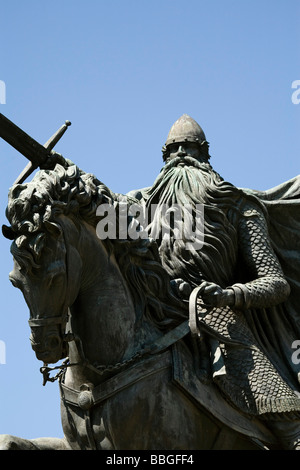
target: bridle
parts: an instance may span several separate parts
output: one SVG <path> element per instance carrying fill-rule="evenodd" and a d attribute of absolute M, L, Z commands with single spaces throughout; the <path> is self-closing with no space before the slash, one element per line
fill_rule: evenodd
<path fill-rule="evenodd" d="M 43 385 L 45 386 L 47 382 L 53 382 L 62 377 L 68 367 L 78 366 L 86 367 L 102 377 L 105 373 L 113 373 L 118 371 L 131 364 L 140 358 L 149 353 L 149 348 L 144 348 L 140 351 L 136 352 L 133 356 L 128 359 L 113 365 L 92 365 L 86 358 L 84 354 L 81 339 L 73 334 L 72 332 L 66 332 L 66 327 L 69 317 L 69 309 L 67 303 L 67 296 L 66 296 L 61 316 L 56 316 L 32 319 L 28 319 L 29 327 L 42 327 L 54 325 L 60 325 L 61 339 L 67 343 L 74 341 L 76 344 L 80 361 L 78 362 L 70 363 L 68 356 L 61 365 L 50 367 L 46 363 L 39 369 L 43 376 Z M 65 237 L 63 231 L 63 237 L 66 250 L 65 256 L 66 274 L 66 290 L 68 293 L 69 281 L 70 277 L 69 273 L 70 267 L 70 263 L 68 263 L 68 251 Z M 59 371 L 54 377 L 50 377 L 50 373 L 55 370 Z"/>
<path fill-rule="evenodd" d="M 156 354 L 166 349 L 175 342 L 176 342 L 190 332 L 189 321 L 185 321 L 164 335 L 155 342 L 142 348 L 127 359 L 112 365 L 107 365 L 91 364 L 84 354 L 82 343 L 80 338 L 71 332 L 66 332 L 66 327 L 69 317 L 69 307 L 67 304 L 67 294 L 66 296 L 61 316 L 57 316 L 33 319 L 28 320 L 30 327 L 41 327 L 53 325 L 60 325 L 61 339 L 67 343 L 74 341 L 76 345 L 80 361 L 71 363 L 68 357 L 63 361 L 61 365 L 50 367 L 46 363 L 39 369 L 43 376 L 43 386 L 48 382 L 53 382 L 62 378 L 68 367 L 79 366 L 86 367 L 101 378 L 107 374 L 111 375 L 117 373 L 127 367 L 132 365 L 137 361 L 148 355 Z M 70 277 L 69 275 L 70 263 L 68 263 L 68 251 L 65 237 L 63 231 L 63 237 L 66 249 L 65 257 L 66 271 L 66 290 L 68 293 L 69 281 Z M 50 377 L 50 372 L 58 370 L 58 372 L 54 377 Z"/>
<path fill-rule="evenodd" d="M 65 328 L 68 318 L 68 313 L 61 316 L 57 316 L 49 317 L 34 319 L 29 319 L 28 322 L 30 327 L 42 327 L 46 326 L 53 325 L 61 324 L 61 331 L 64 332 Z"/>
<path fill-rule="evenodd" d="M 65 332 L 67 323 L 69 318 L 69 309 L 68 303 L 67 296 L 66 294 L 64 304 L 62 308 L 62 314 L 59 316 L 54 316 L 41 318 L 37 318 L 29 319 L 28 321 L 30 328 L 39 327 L 44 327 L 49 326 L 60 325 L 60 333 L 62 341 L 68 343 L 74 339 L 73 334 Z M 74 364 L 69 363 L 68 357 L 61 366 L 56 366 L 52 368 L 48 368 L 48 364 L 44 363 L 44 366 L 40 368 L 40 371 L 43 375 L 43 386 L 49 381 L 55 381 L 50 376 L 50 370 L 61 369 L 61 370 L 74 365 L 79 365 L 79 363 Z M 69 272 L 70 266 L 68 262 L 68 253 L 67 246 L 63 230 L 62 229 L 63 240 L 66 250 L 65 255 L 66 277 L 66 292 L 68 292 L 69 282 L 70 277 Z M 31 341 L 32 345 L 37 344 Z"/>

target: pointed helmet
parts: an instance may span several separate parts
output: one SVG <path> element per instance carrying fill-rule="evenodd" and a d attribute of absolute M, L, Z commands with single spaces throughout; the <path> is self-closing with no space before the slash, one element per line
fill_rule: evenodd
<path fill-rule="evenodd" d="M 172 143 L 185 142 L 185 141 L 190 142 L 197 142 L 201 145 L 202 143 L 206 142 L 206 138 L 204 133 L 202 129 L 196 121 L 187 114 L 183 114 L 173 125 L 170 130 L 165 145 L 166 147 Z"/>

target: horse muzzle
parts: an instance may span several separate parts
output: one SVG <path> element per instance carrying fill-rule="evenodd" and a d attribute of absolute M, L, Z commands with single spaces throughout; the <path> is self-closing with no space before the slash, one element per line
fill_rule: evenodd
<path fill-rule="evenodd" d="M 35 318 L 29 319 L 29 325 L 31 329 L 30 341 L 31 341 L 32 348 L 35 352 L 37 359 L 41 360 L 45 363 L 55 363 L 61 359 L 65 358 L 67 355 L 67 343 L 64 338 L 65 336 L 64 332 L 67 318 L 66 316 L 62 317 L 55 317 Z"/>
<path fill-rule="evenodd" d="M 32 348 L 36 355 L 37 359 L 49 364 L 50 363 L 55 363 L 66 356 L 66 350 L 65 343 L 62 338 L 58 329 L 52 328 L 51 329 L 43 327 L 31 327 L 31 332 L 30 339 Z"/>

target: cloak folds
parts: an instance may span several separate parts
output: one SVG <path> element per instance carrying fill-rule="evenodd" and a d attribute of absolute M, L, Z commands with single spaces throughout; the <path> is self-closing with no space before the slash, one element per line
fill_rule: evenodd
<path fill-rule="evenodd" d="M 300 393 L 300 257 L 300 174 L 292 179 L 266 191 L 259 191 L 247 189 L 243 189 L 244 193 L 257 198 L 265 208 L 269 230 L 269 234 L 273 248 L 278 258 L 285 276 L 291 288 L 291 294 L 285 302 L 275 307 L 264 309 L 252 309 L 245 312 L 246 319 L 256 339 L 281 375 L 294 391 Z"/>
<path fill-rule="evenodd" d="M 268 236 L 291 290 L 290 296 L 285 302 L 269 308 L 251 308 L 239 310 L 228 307 L 209 307 L 202 305 L 201 298 L 197 303 L 199 329 L 207 333 L 206 339 L 208 348 L 211 352 L 213 380 L 233 405 L 248 414 L 271 420 L 300 420 L 300 314 L 298 305 L 300 300 L 300 176 L 293 179 L 265 192 L 261 192 L 248 189 L 239 189 L 242 199 L 257 207 L 264 213 L 268 226 Z M 240 282 L 244 283 L 250 280 L 244 267 L 240 266 Z M 266 257 L 263 261 L 267 267 L 271 261 Z M 263 249 L 261 257 L 267 256 Z"/>

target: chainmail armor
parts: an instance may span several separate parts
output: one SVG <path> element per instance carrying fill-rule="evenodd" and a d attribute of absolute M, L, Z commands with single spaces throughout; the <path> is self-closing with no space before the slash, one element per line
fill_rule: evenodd
<path fill-rule="evenodd" d="M 241 410 L 252 415 L 268 416 L 270 413 L 279 416 L 285 413 L 292 413 L 289 419 L 299 419 L 300 403 L 300 398 L 281 377 L 276 369 L 261 349 L 253 335 L 246 321 L 242 310 L 246 309 L 270 307 L 284 301 L 289 293 L 289 287 L 284 277 L 280 266 L 269 241 L 267 226 L 264 216 L 255 208 L 247 206 L 243 212 L 238 224 L 238 238 L 240 254 L 243 265 L 253 280 L 242 284 L 235 284 L 231 287 L 235 293 L 235 307 L 204 307 L 201 299 L 198 300 L 197 310 L 200 329 L 204 334 L 209 345 L 218 343 L 212 366 L 213 379 L 228 400 Z"/>
<path fill-rule="evenodd" d="M 256 209 L 250 208 L 248 204 L 245 208 L 243 215 L 240 219 L 238 229 L 240 250 L 243 262 L 247 271 L 251 276 L 253 280 L 244 284 L 236 284 L 232 286 L 235 293 L 235 306 L 242 309 L 253 308 L 263 308 L 278 304 L 286 299 L 290 291 L 289 285 L 285 279 L 282 270 L 271 245 L 268 235 L 268 228 L 263 214 Z"/>

